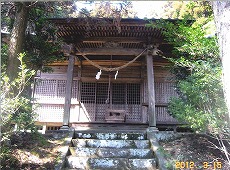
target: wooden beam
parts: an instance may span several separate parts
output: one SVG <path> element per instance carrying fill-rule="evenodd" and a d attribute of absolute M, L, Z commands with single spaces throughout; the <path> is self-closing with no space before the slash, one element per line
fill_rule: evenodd
<path fill-rule="evenodd" d="M 72 35 L 71 39 L 69 34 L 66 35 L 61 35 L 62 38 L 65 39 L 65 42 L 70 43 L 78 44 L 79 43 L 85 43 L 83 44 L 90 43 L 101 43 L 103 44 L 107 42 L 123 43 L 136 44 L 141 44 L 139 43 L 146 44 L 150 43 L 153 44 L 166 44 L 166 45 L 170 44 L 163 39 L 149 39 L 146 37 L 112 37 L 97 37 L 81 38 L 78 36 L 76 36 Z"/>
<path fill-rule="evenodd" d="M 147 67 L 147 76 L 148 92 L 148 106 L 149 122 L 149 126 L 152 127 L 156 127 L 156 121 L 155 104 L 155 96 L 154 79 L 153 62 L 153 57 L 151 53 L 149 53 L 149 55 L 148 53 L 146 57 Z"/>
<path fill-rule="evenodd" d="M 107 66 L 116 67 L 121 66 L 129 62 L 130 61 L 118 60 L 113 60 L 111 63 L 111 60 L 93 60 L 93 62 L 99 65 L 103 66 Z M 136 61 L 132 63 L 128 66 L 130 67 L 141 66 L 141 61 Z M 87 62 L 89 61 L 84 60 L 83 62 L 82 60 L 82 65 L 85 66 L 91 66 L 91 63 Z"/>
<path fill-rule="evenodd" d="M 112 76 L 110 81 L 114 83 L 124 83 L 128 81 L 130 83 L 140 83 L 144 80 L 143 79 L 139 78 L 127 78 L 129 77 L 124 78 L 120 78 L 114 79 L 114 76 L 113 78 Z M 101 78 L 98 80 L 97 81 L 95 77 L 81 77 L 80 81 L 81 80 L 83 82 L 97 82 L 104 83 L 108 83 L 109 79 L 107 78 Z"/>
<path fill-rule="evenodd" d="M 139 49 L 123 48 L 84 48 L 79 50 L 81 50 L 81 53 L 80 52 L 76 52 L 76 55 L 83 55 L 81 54 L 87 55 L 119 55 L 117 56 L 121 55 L 132 56 L 136 56 L 140 54 L 144 49 Z"/>
<path fill-rule="evenodd" d="M 107 60 L 91 60 L 94 62 L 100 65 L 105 66 L 111 66 L 111 60 L 109 59 Z M 120 66 L 125 64 L 129 62 L 130 61 L 118 60 L 113 60 L 112 62 L 112 66 Z M 68 65 L 68 61 L 67 60 L 65 61 L 60 62 L 56 62 L 49 64 L 47 65 L 49 66 L 64 66 Z M 84 61 L 75 61 L 75 65 L 80 67 L 81 63 L 82 62 L 83 67 L 84 66 L 88 66 L 92 65 L 86 60 L 82 60 Z M 141 61 L 136 61 L 132 63 L 128 66 L 141 66 Z"/>
<path fill-rule="evenodd" d="M 141 43 L 146 42 L 147 44 L 148 40 L 146 37 L 88 37 L 90 38 L 86 38 L 79 40 L 79 42 L 88 43 L 102 43 L 109 42 L 126 43 Z M 161 39 L 154 39 L 154 42 L 150 42 L 153 43 L 163 43 L 163 40 Z"/>
<path fill-rule="evenodd" d="M 69 62 L 67 70 L 67 75 L 66 92 L 64 108 L 63 123 L 63 127 L 65 126 L 69 126 L 70 112 L 71 103 L 72 93 L 72 89 L 73 73 L 75 60 L 75 56 L 71 55 L 69 57 Z"/>
<path fill-rule="evenodd" d="M 146 42 L 146 39 L 145 38 L 129 37 L 89 37 L 91 38 L 86 38 L 81 41 L 84 43 L 103 43 L 110 42 L 125 43 L 137 43 Z"/>

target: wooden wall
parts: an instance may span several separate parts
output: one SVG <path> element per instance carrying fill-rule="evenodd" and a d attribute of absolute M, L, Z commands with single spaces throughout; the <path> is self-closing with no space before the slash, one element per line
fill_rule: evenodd
<path fill-rule="evenodd" d="M 119 70 L 116 81 L 114 78 L 115 72 L 111 72 L 111 73 L 103 71 L 99 80 L 94 79 L 99 69 L 98 69 L 86 62 L 76 63 L 74 70 L 74 78 L 72 92 L 73 95 L 71 104 L 70 121 L 73 122 L 85 122 L 96 121 L 96 116 L 91 113 L 98 112 L 99 107 L 104 108 L 104 110 L 106 106 L 102 104 L 95 107 L 95 105 L 80 102 L 81 88 L 81 82 L 90 83 L 108 83 L 110 73 L 111 79 L 111 83 L 134 83 L 140 84 L 141 98 L 141 104 L 137 106 L 129 106 L 128 113 L 131 121 L 140 121 L 137 123 L 147 123 L 148 119 L 147 108 L 146 104 L 148 99 L 146 73 L 146 67 L 145 60 L 141 61 L 135 62 L 132 65 L 123 69 Z M 59 64 L 61 65 L 55 64 L 51 66 L 54 72 L 50 73 L 40 73 L 38 76 L 34 96 L 38 105 L 37 110 L 39 117 L 38 121 L 45 122 L 62 122 L 66 81 L 67 65 Z M 176 123 L 177 121 L 170 116 L 167 111 L 167 104 L 171 96 L 176 96 L 174 88 L 174 84 L 171 78 L 172 76 L 164 63 L 156 62 L 154 65 L 154 70 L 156 105 L 156 111 L 157 123 L 165 124 Z M 101 66 L 109 67 L 111 61 L 100 61 Z M 112 67 L 118 66 L 122 62 L 114 62 Z M 103 117 L 104 111 L 103 113 L 98 117 Z M 90 107 L 91 111 L 88 111 Z M 97 120 L 103 120 L 103 118 Z"/>

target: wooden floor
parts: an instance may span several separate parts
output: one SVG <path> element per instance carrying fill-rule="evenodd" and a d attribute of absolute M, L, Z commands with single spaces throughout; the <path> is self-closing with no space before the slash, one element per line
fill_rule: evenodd
<path fill-rule="evenodd" d="M 128 132 L 126 131 L 133 132 L 142 132 L 147 130 L 148 126 L 147 124 L 122 124 L 116 123 L 110 124 L 106 123 L 90 124 L 82 124 L 78 123 L 80 124 L 72 124 L 72 126 L 76 131 L 80 130 L 78 131 L 99 131 L 108 132 L 119 131 L 123 131 Z"/>

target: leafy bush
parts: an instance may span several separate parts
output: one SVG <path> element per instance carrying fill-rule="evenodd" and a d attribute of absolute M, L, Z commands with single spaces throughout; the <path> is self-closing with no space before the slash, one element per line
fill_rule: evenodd
<path fill-rule="evenodd" d="M 17 124 L 17 130 L 34 130 L 34 124 L 33 126 L 35 115 L 36 115 L 33 111 L 31 103 L 29 98 L 24 95 L 27 87 L 30 85 L 29 81 L 34 74 L 35 72 L 32 70 L 27 69 L 26 66 L 23 61 L 23 57 L 25 56 L 25 53 L 21 54 L 20 53 L 18 59 L 19 59 L 21 63 L 20 68 L 20 72 L 18 73 L 18 77 L 13 81 L 11 83 L 5 72 L 2 73 L 1 78 L 1 99 L 2 125 L 1 123 L 2 129 L 2 133 L 11 133 L 13 129 L 12 124 Z"/>
<path fill-rule="evenodd" d="M 198 61 L 193 63 L 195 66 L 191 74 L 187 78 L 182 80 L 178 80 L 177 85 L 178 90 L 179 88 L 180 97 L 172 99 L 169 106 L 169 109 L 173 114 L 176 117 L 180 120 L 189 123 L 193 129 L 201 131 L 214 132 L 218 129 L 222 129 L 227 126 L 226 117 L 227 109 L 225 103 L 224 96 L 221 79 L 221 67 L 213 67 L 206 61 Z"/>
<path fill-rule="evenodd" d="M 5 146 L 1 146 L 0 159 L 1 160 L 0 169 L 12 169 L 12 167 L 17 167 L 19 163 L 19 162 L 11 153 L 11 151 L 9 147 Z"/>
<path fill-rule="evenodd" d="M 194 130 L 198 132 L 205 132 L 215 138 L 219 141 L 219 145 L 211 144 L 216 148 L 223 152 L 226 157 L 226 159 L 230 164 L 229 151 L 226 146 L 229 146 L 230 128 L 228 122 L 228 113 L 225 101 L 221 76 L 222 76 L 222 67 L 221 65 L 216 36 L 210 32 L 210 29 L 214 23 L 212 18 L 202 18 L 194 22 L 194 21 L 183 20 L 174 24 L 161 21 L 158 26 L 164 26 L 165 29 L 164 34 L 169 43 L 173 45 L 174 49 L 173 51 L 174 57 L 166 58 L 174 64 L 171 68 L 172 73 L 175 75 L 175 80 L 177 91 L 180 97 L 176 98 L 172 98 L 169 104 L 169 112 L 180 121 L 189 125 Z"/>
<path fill-rule="evenodd" d="M 27 69 L 25 63 L 23 62 L 23 58 L 25 55 L 25 53 L 21 54 L 20 53 L 18 58 L 21 64 L 20 67 L 20 71 L 17 78 L 11 82 L 5 72 L 2 72 L 1 77 L 1 130 L 2 134 L 1 139 L 1 149 L 0 154 L 1 164 L 1 168 L 10 169 L 12 168 L 9 166 L 17 167 L 18 163 L 19 163 L 17 159 L 12 155 L 11 147 L 12 143 L 11 138 L 15 133 L 19 133 L 22 131 L 31 130 L 31 132 L 36 132 L 36 129 L 34 123 L 36 115 L 33 110 L 32 105 L 29 98 L 25 95 L 26 89 L 30 84 L 30 80 L 35 72 L 32 70 Z M 14 124 L 17 125 L 15 130 Z"/>
<path fill-rule="evenodd" d="M 210 28 L 211 26 L 212 18 L 202 18 L 196 21 L 186 20 L 179 21 L 175 23 L 160 21 L 155 27 L 162 27 L 166 28 L 163 32 L 168 42 L 173 45 L 173 57 L 167 59 L 173 63 L 171 70 L 175 77 L 176 86 L 179 96 L 178 98 L 172 98 L 169 106 L 169 110 L 175 118 L 183 122 L 186 122 L 192 128 L 197 131 L 212 133 L 220 132 L 228 126 L 226 117 L 227 110 L 224 98 L 223 88 L 221 78 L 222 74 L 222 70 L 216 38 L 215 36 L 210 37 L 205 35 L 210 34 Z"/>
<path fill-rule="evenodd" d="M 1 72 L 4 72 L 6 68 L 5 67 L 7 62 L 8 54 L 7 56 L 8 49 L 8 45 L 3 43 L 1 45 Z"/>

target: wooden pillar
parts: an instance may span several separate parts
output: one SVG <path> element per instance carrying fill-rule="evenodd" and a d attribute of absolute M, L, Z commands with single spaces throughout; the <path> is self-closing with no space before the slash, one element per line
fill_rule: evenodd
<path fill-rule="evenodd" d="M 69 126 L 70 112 L 71 102 L 72 94 L 72 90 L 73 74 L 75 60 L 75 56 L 73 55 L 69 55 L 69 61 L 67 71 L 67 75 L 66 90 L 65 101 L 64 108 L 63 125 L 62 129 L 64 129 L 68 127 Z"/>
<path fill-rule="evenodd" d="M 147 77 L 148 93 L 148 107 L 149 123 L 149 127 L 156 127 L 156 122 L 155 105 L 155 96 L 154 79 L 153 62 L 153 56 L 150 50 L 149 52 L 148 50 L 146 58 L 147 66 Z"/>

